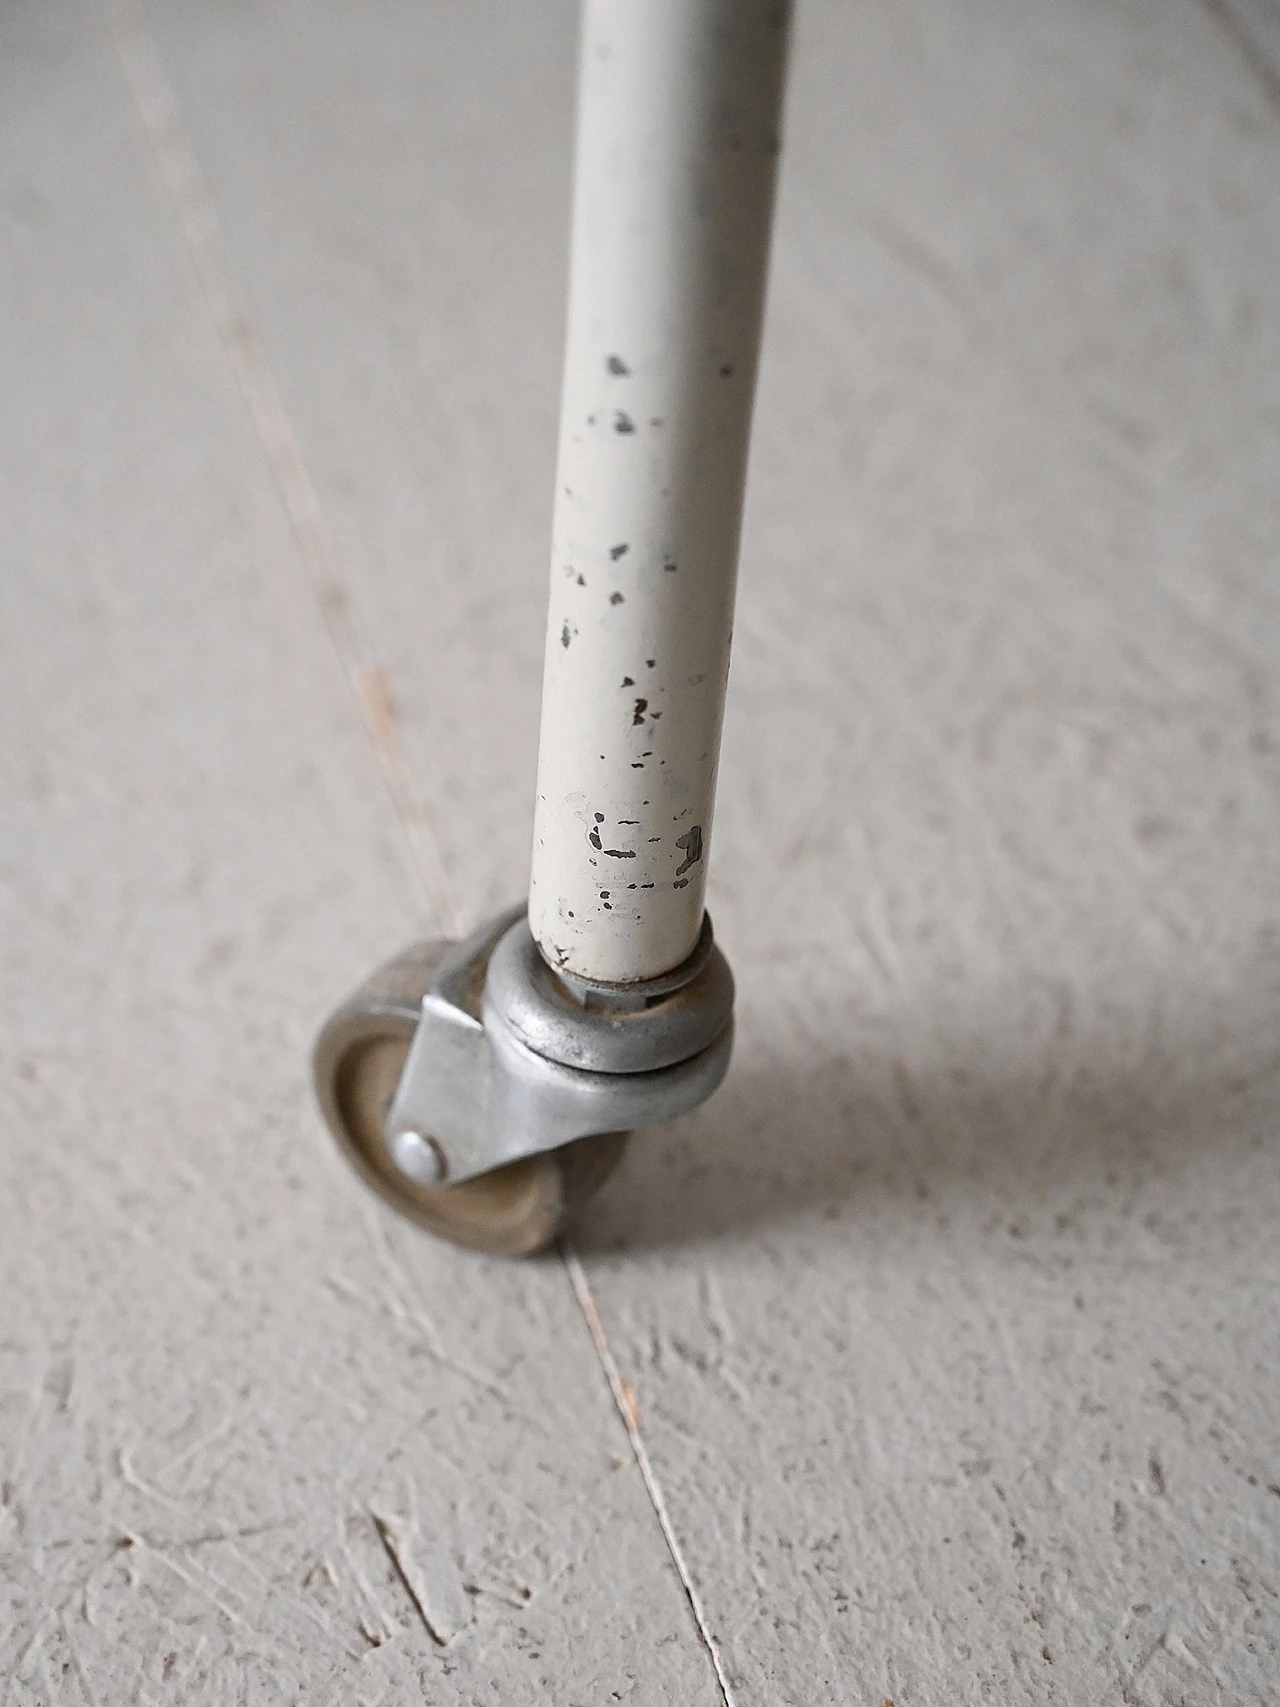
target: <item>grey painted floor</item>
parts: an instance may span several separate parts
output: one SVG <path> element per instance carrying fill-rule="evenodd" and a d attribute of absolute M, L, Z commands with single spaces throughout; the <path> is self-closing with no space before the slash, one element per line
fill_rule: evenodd
<path fill-rule="evenodd" d="M 566 1256 L 517 1267 L 440 1248 L 375 1208 L 332 1153 L 308 1096 L 306 1050 L 325 1008 L 402 942 L 470 922 L 522 890 L 527 862 L 564 271 L 574 20 L 568 4 L 9 0 L 0 9 L 0 654 L 4 807 L 0 819 L 0 1704 L 731 1703 L 738 1707 L 1273 1703 L 1280 1672 L 1280 18 L 1271 0 L 807 0 L 801 5 L 712 880 L 712 909 L 740 979 L 740 1045 L 729 1085 L 699 1115 L 640 1140 Z"/>

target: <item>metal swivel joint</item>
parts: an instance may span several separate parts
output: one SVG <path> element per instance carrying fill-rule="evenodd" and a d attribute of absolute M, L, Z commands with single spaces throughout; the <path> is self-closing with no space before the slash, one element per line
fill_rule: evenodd
<path fill-rule="evenodd" d="M 687 1112 L 711 1094 L 728 1070 L 734 981 L 706 918 L 696 950 L 680 967 L 660 978 L 625 987 L 554 974 L 546 964 L 529 930 L 523 906 L 506 911 L 457 946 L 443 961 L 423 1001 L 422 1017 L 385 1124 L 387 1143 L 400 1170 L 422 1185 L 458 1182 L 581 1138 L 655 1124 Z M 477 1015 L 474 992 L 483 991 Z"/>

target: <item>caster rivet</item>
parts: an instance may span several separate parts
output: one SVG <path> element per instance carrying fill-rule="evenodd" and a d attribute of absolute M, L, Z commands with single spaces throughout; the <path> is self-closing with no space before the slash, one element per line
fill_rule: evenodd
<path fill-rule="evenodd" d="M 435 1139 L 416 1130 L 408 1129 L 395 1132 L 388 1143 L 393 1161 L 401 1173 L 418 1185 L 431 1186 L 438 1184 L 444 1177 L 446 1170 L 443 1152 Z"/>

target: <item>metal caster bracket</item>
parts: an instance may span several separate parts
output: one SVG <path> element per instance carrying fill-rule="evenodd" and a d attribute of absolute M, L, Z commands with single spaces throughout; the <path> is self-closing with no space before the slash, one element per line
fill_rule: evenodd
<path fill-rule="evenodd" d="M 642 983 L 619 986 L 553 974 L 533 941 L 523 905 L 507 909 L 460 943 L 430 943 L 408 950 L 371 977 L 322 1027 L 313 1057 L 317 1095 L 332 1131 L 360 1174 L 403 1214 L 456 1243 L 505 1254 L 525 1254 L 548 1243 L 615 1167 L 630 1129 L 669 1120 L 696 1107 L 716 1089 L 727 1071 L 732 1045 L 733 979 L 707 918 L 694 953 L 675 971 Z"/>

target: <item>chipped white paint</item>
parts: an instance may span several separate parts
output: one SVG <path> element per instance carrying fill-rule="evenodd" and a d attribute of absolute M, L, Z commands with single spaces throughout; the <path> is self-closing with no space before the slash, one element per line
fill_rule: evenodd
<path fill-rule="evenodd" d="M 626 982 L 667 971 L 691 953 L 701 924 L 732 621 L 745 472 L 764 290 L 786 40 L 786 7 L 775 0 L 587 0 L 583 27 L 570 286 L 530 901 L 530 926 L 549 962 L 589 977 Z"/>

